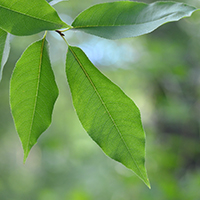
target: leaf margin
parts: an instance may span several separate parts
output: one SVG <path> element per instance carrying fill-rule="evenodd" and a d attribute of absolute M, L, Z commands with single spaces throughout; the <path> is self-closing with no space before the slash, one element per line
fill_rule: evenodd
<path fill-rule="evenodd" d="M 0 50 L 2 53 L 2 55 L 0 59 L 0 82 L 1 82 L 3 74 L 3 70 L 6 63 L 8 59 L 10 51 L 10 34 L 5 31 L 2 29 L 0 29 L 0 34 L 3 33 L 5 38 L 5 40 L 2 50 Z M 1 44 L 0 46 L 2 46 L 2 42 Z"/>
<path fill-rule="evenodd" d="M 26 12 L 26 8 L 24 8 L 24 11 L 19 11 L 22 7 L 12 8 L 12 5 L 7 4 L 9 3 L 0 2 L 0 12 L 1 14 L 1 9 L 3 9 L 7 10 L 8 16 L 0 16 L 5 18 L 0 20 L 0 28 L 14 35 L 21 36 L 37 34 L 37 33 L 48 30 L 53 30 L 65 28 L 69 28 L 70 26 L 61 20 L 58 14 L 54 8 L 50 5 L 48 3 L 46 0 L 41 0 L 40 2 L 41 6 L 45 7 L 47 9 L 46 14 L 47 15 L 51 14 L 51 19 L 53 15 L 53 20 L 48 18 L 46 19 L 44 14 L 43 18 L 38 14 L 31 14 Z M 10 15 L 13 19 L 16 14 L 21 16 L 22 14 L 23 18 L 22 23 L 20 22 L 16 23 L 18 24 L 11 22 L 14 20 L 8 20 Z M 44 28 L 44 24 L 39 26 L 35 26 L 37 20 L 39 20 L 44 23 L 46 23 Z M 26 26 L 25 25 L 30 27 L 28 28 L 26 27 L 27 30 L 25 31 L 22 29 Z M 41 13 L 39 9 L 42 9 L 37 7 L 38 11 L 34 13 Z M 9 14 L 12 12 L 16 13 L 13 16 Z M 21 2 L 18 1 L 17 3 L 21 3 L 23 6 L 22 0 L 21 1 Z M 32 4 L 36 3 L 37 2 L 32 2 Z M 31 20 L 35 21 L 31 23 Z M 26 0 L 27 5 L 28 1 Z M 32 12 L 33 8 L 30 12 Z M 51 25 L 51 23 L 53 24 L 55 25 Z M 50 13 L 48 12 L 51 11 Z"/>
<path fill-rule="evenodd" d="M 140 2 L 130 1 L 126 1 L 122 0 L 124 1 L 111 2 L 103 3 L 96 4 L 86 9 L 80 13 L 78 15 L 74 20 L 72 24 L 71 30 L 78 30 L 100 37 L 108 39 L 114 39 L 112 40 L 119 39 L 133 37 L 135 37 L 146 34 L 150 33 L 158 28 L 163 25 L 170 22 L 177 21 L 183 18 L 191 16 L 193 12 L 197 11 L 198 9 L 192 6 L 190 6 L 185 3 L 176 2 L 170 1 L 166 1 L 168 2 L 162 1 L 154 2 L 149 4 Z M 164 4 L 168 5 L 170 4 L 174 6 L 178 6 L 178 5 L 187 7 L 188 9 L 191 8 L 191 11 L 182 16 L 177 18 L 177 19 L 170 20 L 163 22 L 159 25 L 156 25 L 153 29 L 146 31 L 146 30 L 141 33 L 132 34 L 132 35 L 128 34 L 125 36 L 121 36 L 118 32 L 123 29 L 121 29 L 117 26 L 105 25 L 99 26 L 98 24 L 94 25 L 95 24 L 91 25 L 89 23 L 84 25 L 80 25 L 86 23 L 85 19 L 87 15 L 89 15 L 90 10 L 94 10 L 99 7 L 115 5 L 120 4 L 124 5 L 126 4 L 130 4 L 141 6 L 145 6 L 144 10 L 151 7 L 156 6 L 160 4 Z M 129 27 L 133 25 L 128 24 L 126 25 L 120 25 L 124 27 L 126 26 Z M 98 17 L 99 21 L 101 21 L 101 17 L 99 15 Z M 109 29 L 107 31 L 103 30 L 105 28 Z M 113 27 L 117 29 L 114 32 Z M 159 12 L 159 8 L 155 9 Z M 132 28 L 134 29 L 138 29 L 137 26 L 136 28 Z M 138 15 L 142 14 L 140 12 Z M 95 14 L 97 13 L 93 13 L 93 15 Z M 103 32 L 105 33 L 101 33 L 101 31 Z M 112 34 L 108 34 L 111 33 L 112 31 Z M 162 17 L 165 18 L 165 17 L 166 16 Z M 126 32 L 125 29 L 124 32 Z M 108 19 L 107 22 L 109 21 Z M 139 25 L 140 26 L 141 22 Z M 144 29 L 146 28 L 145 26 Z"/>
<path fill-rule="evenodd" d="M 76 107 L 74 99 L 73 92 L 71 89 L 71 83 L 70 85 L 68 74 L 67 74 L 67 78 L 71 92 L 72 98 L 73 100 L 73 104 L 79 119 L 82 125 L 88 134 L 97 145 L 100 146 L 100 147 L 105 154 L 110 158 L 121 163 L 127 167 L 127 168 L 131 170 L 145 183 L 149 189 L 151 188 L 147 173 L 145 165 L 145 161 L 144 164 L 144 168 L 145 174 L 142 173 L 139 168 L 142 166 L 137 166 L 138 169 L 141 173 L 141 175 L 140 175 L 133 170 L 134 169 L 129 166 L 128 166 L 124 163 L 111 156 L 107 151 L 106 153 L 104 149 L 99 143 L 99 142 L 94 139 L 90 134 L 84 124 L 83 124 L 81 119 L 78 113 L 77 107 Z M 104 75 L 91 63 L 97 71 L 101 73 L 106 79 L 120 89 L 125 96 L 134 103 L 120 88 Z M 73 47 L 69 45 L 68 48 L 67 57 L 69 52 L 70 51 L 72 52 L 70 53 L 74 54 L 76 53 L 72 53 L 73 52 L 73 48 L 76 48 L 80 50 L 84 53 L 81 49 L 77 47 Z M 99 95 L 98 91 L 94 88 L 94 89 L 98 94 L 98 95 L 102 102 L 102 104 L 104 104 L 103 99 L 102 101 L 101 95 Z M 144 137 L 144 141 L 146 137 L 144 130 L 143 131 Z M 144 149 L 144 157 L 145 159 L 146 152 Z M 82 65 L 81 61 L 76 61 L 81 65 Z M 67 66 L 68 61 L 66 56 L 66 64 Z M 89 75 L 87 75 L 89 76 L 86 75 L 88 78 L 89 80 L 91 76 Z M 109 116 L 110 114 L 112 121 L 113 119 L 108 110 Z M 135 160 L 132 156 L 130 152 L 129 152 L 131 156 L 133 160 Z M 87 56 L 85 55 L 90 62 L 91 62 Z M 93 83 L 90 83 L 94 86 L 93 87 L 95 87 Z M 88 81 L 92 82 L 92 80 L 90 80 Z M 134 161 L 136 165 L 138 164 Z M 124 143 L 125 145 L 126 147 L 126 143 Z M 83 69 L 82 69 L 83 71 L 85 70 Z M 134 106 L 138 107 L 136 105 Z M 139 110 L 137 107 L 138 110 L 139 112 Z M 76 57 L 78 57 L 77 55 Z M 65 72 L 67 73 L 67 71 Z M 129 151 L 129 149 L 127 150 Z M 142 128 L 143 129 L 143 126 Z"/>
<path fill-rule="evenodd" d="M 14 121 L 15 127 L 19 136 L 24 152 L 24 153 L 23 163 L 25 163 L 32 147 L 36 144 L 38 139 L 41 135 L 51 124 L 52 120 L 52 116 L 55 103 L 58 97 L 59 92 L 58 89 L 57 85 L 55 81 L 55 77 L 52 68 L 51 69 L 50 67 L 52 75 L 54 78 L 54 82 L 55 86 L 54 90 L 55 94 L 53 101 L 52 106 L 51 113 L 49 117 L 49 119 L 48 126 L 46 123 L 46 127 L 42 128 L 45 129 L 35 137 L 35 142 L 31 144 L 30 143 L 31 133 L 31 129 L 30 131 L 27 144 L 23 141 L 22 136 L 24 137 L 24 135 L 19 135 L 22 133 L 20 133 L 17 121 L 17 119 L 15 116 L 13 106 L 12 99 L 14 99 L 16 95 L 12 95 L 12 85 L 14 85 L 13 80 L 13 76 L 14 76 L 16 72 L 15 71 L 17 67 L 17 65 L 22 58 L 23 60 L 23 56 L 27 54 L 27 52 L 29 53 L 30 48 L 34 45 L 39 42 L 42 42 L 41 50 L 40 55 L 40 63 L 42 66 L 42 59 L 43 59 L 42 55 L 42 51 L 44 51 L 47 47 L 46 52 L 48 55 L 49 63 L 51 68 L 51 63 L 49 56 L 48 41 L 47 43 L 46 37 L 46 33 L 45 33 L 42 39 L 39 40 L 34 42 L 31 44 L 26 48 L 17 62 L 12 74 L 10 81 L 10 95 L 9 93 L 10 101 L 10 107 L 12 116 Z M 35 115 L 36 111 L 36 108 L 37 100 L 35 100 L 34 106 L 35 106 L 33 114 L 34 115 Z M 38 90 L 35 99 L 39 98 L 38 97 L 37 94 L 38 96 L 39 91 Z M 33 117 L 32 119 L 31 126 L 33 125 L 34 116 Z M 26 122 L 25 118 L 23 123 Z M 37 85 L 37 91 L 39 87 Z M 24 101 L 23 99 L 22 102 Z"/>

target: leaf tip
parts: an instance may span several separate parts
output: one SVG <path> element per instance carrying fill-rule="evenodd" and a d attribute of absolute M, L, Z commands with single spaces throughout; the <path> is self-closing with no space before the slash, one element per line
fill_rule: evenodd
<path fill-rule="evenodd" d="M 23 164 L 25 164 L 29 153 L 29 151 L 28 150 L 24 151 L 24 153 Z"/>
<path fill-rule="evenodd" d="M 143 177 L 139 177 L 143 182 L 143 184 L 144 182 L 146 186 L 150 189 L 151 189 L 150 181 L 149 181 L 148 177 L 142 178 Z"/>
<path fill-rule="evenodd" d="M 145 183 L 150 190 L 151 188 L 151 187 L 148 177 Z"/>

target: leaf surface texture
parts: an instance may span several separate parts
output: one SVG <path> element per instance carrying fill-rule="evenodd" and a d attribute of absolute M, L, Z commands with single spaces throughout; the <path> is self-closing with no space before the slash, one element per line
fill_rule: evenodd
<path fill-rule="evenodd" d="M 115 160 L 120 162 L 130 169 L 131 169 L 150 187 L 145 167 L 145 136 L 141 121 L 140 113 L 138 108 L 130 98 L 125 95 L 123 91 L 100 72 L 89 60 L 82 50 L 76 47 L 69 47 L 66 60 L 66 72 L 73 99 L 73 103 L 79 118 L 83 126 L 91 137 L 103 150 L 107 155 Z"/>
<path fill-rule="evenodd" d="M 0 0 L 0 27 L 8 32 L 12 34 L 21 36 L 22 35 L 29 35 L 37 33 L 46 30 L 54 30 L 62 28 L 65 28 L 70 27 L 62 21 L 59 17 L 56 11 L 44 0 Z"/>
<path fill-rule="evenodd" d="M 36 143 L 39 136 L 47 129 L 51 122 L 51 119 L 53 107 L 58 95 L 58 89 L 55 80 L 53 72 L 51 66 L 48 53 L 48 46 L 47 42 L 44 37 L 43 39 L 34 43 L 27 48 L 21 57 L 18 61 L 12 75 L 10 85 L 10 101 L 11 109 L 17 131 L 21 140 L 24 151 L 24 163 L 31 148 Z"/>
<path fill-rule="evenodd" d="M 87 9 L 81 13 L 77 16 L 72 24 L 73 27 L 82 31 L 105 38 L 110 39 L 117 39 L 129 37 L 134 37 L 142 35 L 151 32 L 163 24 L 169 22 L 178 20 L 184 17 L 189 16 L 197 9 L 182 3 L 170 2 L 157 2 L 150 4 L 143 3 L 130 1 L 117 1 L 119 2 L 114 2 L 98 4 L 91 7 Z"/>

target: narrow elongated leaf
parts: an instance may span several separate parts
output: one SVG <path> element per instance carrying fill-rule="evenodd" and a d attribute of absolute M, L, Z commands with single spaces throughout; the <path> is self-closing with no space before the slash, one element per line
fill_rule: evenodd
<path fill-rule="evenodd" d="M 0 82 L 2 78 L 2 76 L 3 68 L 8 58 L 9 53 L 10 49 L 9 38 L 9 34 L 3 30 L 1 28 L 0 30 Z"/>
<path fill-rule="evenodd" d="M 48 54 L 48 47 L 47 42 L 44 37 L 43 39 L 34 43 L 26 49 L 20 59 L 19 59 L 13 72 L 10 84 L 10 101 L 11 109 L 17 131 L 21 140 L 23 146 L 24 152 L 24 163 L 26 159 L 32 146 L 36 143 L 39 136 L 47 129 L 51 122 L 51 118 L 53 107 L 58 95 L 58 89 L 55 81 Z"/>
<path fill-rule="evenodd" d="M 0 0 L 0 27 L 10 33 L 16 35 L 29 35 L 37 33 L 46 30 L 52 30 L 70 27 L 62 21 L 59 17 L 56 11 L 44 0 Z"/>
<path fill-rule="evenodd" d="M 169 22 L 178 20 L 184 17 L 188 17 L 196 10 L 195 8 L 182 3 L 170 2 L 158 2 L 150 4 L 149 5 L 144 3 L 129 1 L 117 1 L 119 2 L 114 2 L 98 4 L 91 7 L 87 9 L 77 16 L 72 25 L 76 29 L 78 29 L 88 33 L 109 39 L 117 39 L 129 37 L 134 37 L 145 34 L 151 32 L 163 24 Z"/>
<path fill-rule="evenodd" d="M 124 92 L 107 78 L 91 63 L 82 50 L 76 47 L 69 47 L 66 62 L 66 72 L 73 99 L 73 103 L 79 118 L 83 126 L 91 137 L 103 150 L 107 155 L 131 169 L 150 187 L 145 167 L 145 136 L 142 125 L 139 110 L 131 99 L 124 94 Z"/>

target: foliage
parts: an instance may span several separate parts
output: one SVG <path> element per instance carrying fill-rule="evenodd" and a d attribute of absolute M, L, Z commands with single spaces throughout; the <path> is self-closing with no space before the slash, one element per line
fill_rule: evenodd
<path fill-rule="evenodd" d="M 55 80 L 53 72 L 51 66 L 48 54 L 48 45 L 45 37 L 41 40 L 36 42 L 29 46 L 18 61 L 12 75 L 10 86 L 10 100 L 11 108 L 17 131 L 21 139 L 24 151 L 24 161 L 25 161 L 32 146 L 37 142 L 37 138 L 47 129 L 51 122 L 51 117 L 54 103 L 57 98 L 58 94 L 58 89 Z"/>
<path fill-rule="evenodd" d="M 131 169 L 150 187 L 145 168 L 145 136 L 141 122 L 140 114 L 138 109 L 132 100 L 124 94 L 120 88 L 113 83 L 95 68 L 80 48 L 69 45 L 66 62 L 66 71 L 75 109 L 82 124 L 85 129 L 91 137 L 103 150 L 108 155 Z M 76 29 L 98 36 L 110 39 L 115 39 L 138 36 L 151 32 L 163 24 L 172 21 L 176 21 L 184 17 L 190 16 L 196 9 L 183 3 L 161 2 L 149 4 L 127 1 L 99 4 L 92 7 L 84 11 L 76 17 L 72 25 L 68 25 L 59 18 L 55 10 L 44 0 L 31 1 L 29 0 L 24 1 L 20 0 L 4 1 L 0 1 L 0 14 L 1 18 L 0 23 L 1 33 L 0 42 L 2 43 L 0 52 L 9 52 L 6 47 L 7 33 L 8 32 L 14 35 L 30 35 L 49 30 L 56 30 L 67 44 L 63 32 Z M 10 90 L 10 99 L 11 109 L 15 124 L 24 149 L 24 161 L 25 161 L 31 148 L 36 142 L 38 138 L 47 128 L 50 124 L 53 107 L 58 94 L 57 88 L 49 59 L 47 42 L 45 33 L 44 37 L 27 48 L 17 63 L 11 79 Z M 5 62 L 1 62 L 1 72 Z M 64 30 L 57 29 L 67 28 Z M 8 53 L 0 53 L 3 55 Z"/>

